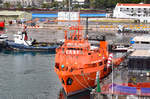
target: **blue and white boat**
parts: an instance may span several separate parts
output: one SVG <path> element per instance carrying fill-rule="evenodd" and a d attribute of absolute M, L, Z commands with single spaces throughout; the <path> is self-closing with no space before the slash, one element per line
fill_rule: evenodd
<path fill-rule="evenodd" d="M 6 40 L 7 40 L 8 36 L 5 34 L 0 34 L 0 50 L 2 50 L 4 46 L 3 42 Z M 1 31 L 0 30 L 0 32 L 1 32 Z"/>
<path fill-rule="evenodd" d="M 36 40 L 30 40 L 29 41 L 28 36 L 26 31 L 25 28 L 23 32 L 18 32 L 18 34 L 15 34 L 14 37 L 14 41 L 6 40 L 4 46 L 5 44 L 5 49 L 7 50 L 22 51 L 41 51 L 39 52 L 44 51 L 55 51 L 56 48 L 59 47 L 59 43 L 52 43 L 40 42 L 36 42 Z"/>

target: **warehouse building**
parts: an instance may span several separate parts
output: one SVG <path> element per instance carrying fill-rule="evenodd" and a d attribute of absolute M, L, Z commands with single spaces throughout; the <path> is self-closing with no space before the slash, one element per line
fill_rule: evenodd
<path fill-rule="evenodd" d="M 0 21 L 5 21 L 6 23 L 12 20 L 31 20 L 32 18 L 32 14 L 27 12 L 21 11 L 0 11 Z"/>

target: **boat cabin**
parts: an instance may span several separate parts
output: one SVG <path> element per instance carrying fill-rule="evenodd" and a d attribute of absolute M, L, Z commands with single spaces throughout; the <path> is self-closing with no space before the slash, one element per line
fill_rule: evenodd
<path fill-rule="evenodd" d="M 18 34 L 14 34 L 14 42 L 17 44 L 23 44 L 27 46 L 33 45 L 32 44 L 32 42 L 31 41 L 26 38 L 28 38 L 26 33 L 18 31 Z"/>
<path fill-rule="evenodd" d="M 146 50 L 150 48 L 150 35 L 144 35 L 142 36 L 138 36 L 134 37 L 131 41 L 131 44 L 133 49 Z"/>
<path fill-rule="evenodd" d="M 150 50 L 136 50 L 129 56 L 128 57 L 128 67 L 129 71 L 132 71 L 139 72 L 137 71 L 144 72 L 150 71 Z"/>

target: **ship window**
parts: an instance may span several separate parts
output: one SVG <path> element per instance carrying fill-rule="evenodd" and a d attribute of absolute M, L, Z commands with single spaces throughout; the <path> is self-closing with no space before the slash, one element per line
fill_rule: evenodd
<path fill-rule="evenodd" d="M 107 70 L 107 67 L 104 67 L 104 72 L 108 71 Z"/>
<path fill-rule="evenodd" d="M 120 11 L 122 11 L 122 8 L 120 8 Z"/>
<path fill-rule="evenodd" d="M 67 48 L 67 50 L 81 50 L 83 49 L 77 48 Z"/>
<path fill-rule="evenodd" d="M 129 45 L 124 45 L 124 47 L 129 47 Z"/>
<path fill-rule="evenodd" d="M 150 44 L 150 42 L 140 42 L 143 44 Z"/>
<path fill-rule="evenodd" d="M 65 84 L 63 78 L 62 79 L 62 84 Z"/>
<path fill-rule="evenodd" d="M 91 53 L 88 53 L 88 55 L 91 55 Z"/>
<path fill-rule="evenodd" d="M 69 78 L 67 80 L 67 85 L 71 85 L 73 81 L 73 79 Z"/>
<path fill-rule="evenodd" d="M 100 62 L 98 63 L 100 67 L 103 63 L 101 62 Z"/>
<path fill-rule="evenodd" d="M 97 66 L 96 63 L 91 63 L 93 64 L 88 64 L 88 66 L 93 67 Z"/>
<path fill-rule="evenodd" d="M 107 60 L 104 60 L 104 64 L 108 63 L 107 62 Z"/>
<path fill-rule="evenodd" d="M 149 67 L 150 61 L 148 60 L 147 60 L 145 65 L 147 66 L 145 66 L 147 70 L 150 70 L 150 65 Z"/>
<path fill-rule="evenodd" d="M 55 63 L 55 66 L 58 70 L 59 68 L 59 63 Z"/>
<path fill-rule="evenodd" d="M 64 53 L 64 48 L 62 48 L 62 53 Z"/>

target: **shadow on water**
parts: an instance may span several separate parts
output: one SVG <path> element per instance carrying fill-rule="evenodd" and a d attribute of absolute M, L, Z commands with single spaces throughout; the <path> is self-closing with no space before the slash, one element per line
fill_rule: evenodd
<path fill-rule="evenodd" d="M 78 94 L 73 95 L 71 96 L 67 96 L 63 88 L 60 90 L 60 92 L 58 98 L 59 99 L 90 99 L 90 92 L 91 91 L 87 90 Z"/>
<path fill-rule="evenodd" d="M 47 52 L 41 52 L 27 51 L 10 51 L 4 50 L 0 50 L 0 53 L 8 54 L 17 55 L 28 54 L 34 56 L 38 54 L 42 55 L 51 54 L 55 54 L 55 52 L 53 51 L 49 52 L 45 51 Z"/>

